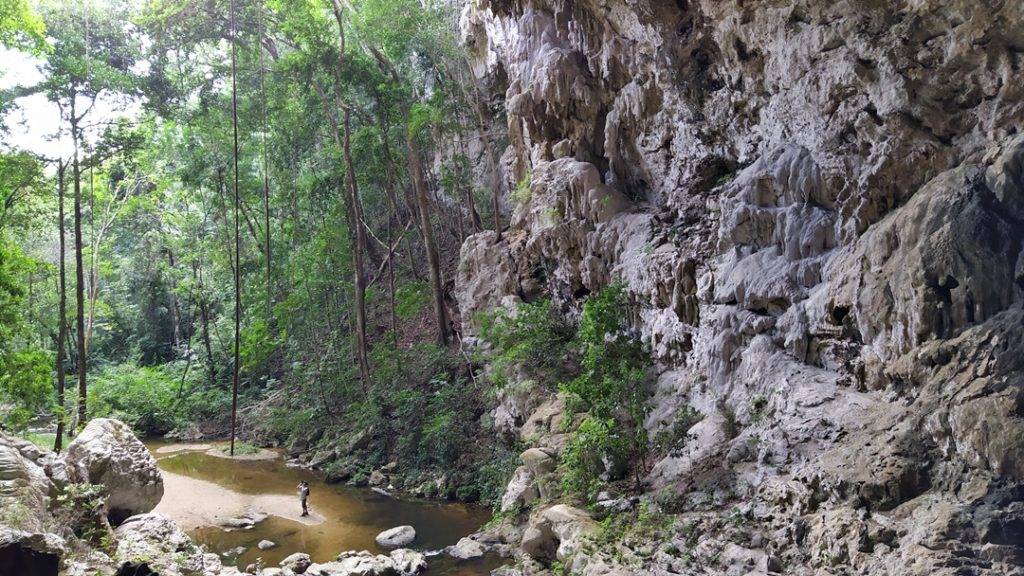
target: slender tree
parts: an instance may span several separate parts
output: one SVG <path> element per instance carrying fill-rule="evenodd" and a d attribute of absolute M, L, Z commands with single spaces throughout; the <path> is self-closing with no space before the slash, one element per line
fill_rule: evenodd
<path fill-rule="evenodd" d="M 66 313 L 65 214 L 64 206 L 66 166 L 62 158 L 58 163 L 58 221 L 59 243 L 58 266 L 59 270 L 58 289 L 59 293 L 58 316 L 58 331 L 56 347 L 57 409 L 58 414 L 57 427 L 54 443 L 54 451 L 59 453 L 62 448 L 66 417 L 64 413 L 65 405 L 65 354 L 64 347 L 67 334 Z"/>
<path fill-rule="evenodd" d="M 366 330 L 366 305 L 365 301 L 366 279 L 364 262 L 367 245 L 366 231 L 351 152 L 351 110 L 347 103 L 341 100 L 340 93 L 342 88 L 339 77 L 338 88 L 339 92 L 338 103 L 343 115 L 343 123 L 342 150 L 345 163 L 350 221 L 356 240 L 356 246 L 353 252 L 356 305 L 355 326 L 357 350 L 356 357 L 363 386 L 366 390 L 370 383 L 370 371 L 368 357 L 368 346 Z M 332 0 L 333 13 L 338 27 L 339 44 L 338 49 L 338 75 L 344 70 L 346 45 L 341 0 Z M 338 132 L 335 119 L 335 136 Z"/>
<path fill-rule="evenodd" d="M 409 170 L 413 181 L 421 224 L 421 229 L 429 267 L 429 277 L 433 299 L 433 304 L 437 327 L 436 335 L 439 344 L 443 346 L 448 345 L 449 335 L 447 315 L 444 303 L 444 296 L 440 268 L 440 260 L 430 217 L 430 210 L 420 154 L 416 142 L 416 135 L 408 130 L 406 136 L 407 155 Z"/>
<path fill-rule="evenodd" d="M 71 108 L 71 129 L 73 144 L 74 214 L 74 239 L 76 286 L 75 292 L 76 302 L 76 357 L 78 384 L 77 419 L 79 428 L 84 427 L 87 417 L 87 357 L 85 337 L 86 333 L 85 328 L 84 276 L 83 255 L 81 173 L 79 159 L 79 144 L 80 134 L 74 99 L 72 99 Z"/>
<path fill-rule="evenodd" d="M 236 67 L 236 37 L 235 2 L 232 0 L 230 9 L 231 13 L 231 66 L 232 106 L 234 193 L 234 346 L 230 447 L 230 455 L 234 457 L 236 432 L 240 361 L 241 292 L 240 261 L 240 225 L 239 221 L 240 203 L 239 191 L 238 134 Z"/>
<path fill-rule="evenodd" d="M 262 41 L 265 34 L 264 30 L 263 7 L 259 8 L 259 37 L 256 45 L 259 55 L 259 77 L 261 97 L 262 137 L 263 210 L 264 221 L 265 293 L 266 316 L 269 322 L 272 316 L 272 250 L 271 245 L 270 182 L 267 143 L 268 135 L 268 121 L 265 78 L 265 61 Z"/>

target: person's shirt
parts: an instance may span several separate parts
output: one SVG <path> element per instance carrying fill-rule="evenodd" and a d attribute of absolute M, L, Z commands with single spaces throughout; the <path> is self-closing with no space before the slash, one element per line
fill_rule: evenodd
<path fill-rule="evenodd" d="M 298 488 L 298 493 L 300 498 L 304 499 L 308 498 L 310 490 L 308 486 L 300 485 Z"/>

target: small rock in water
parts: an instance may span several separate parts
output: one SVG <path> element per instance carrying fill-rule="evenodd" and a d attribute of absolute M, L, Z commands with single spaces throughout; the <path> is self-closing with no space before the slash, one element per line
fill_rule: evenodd
<path fill-rule="evenodd" d="M 384 531 L 377 535 L 375 540 L 377 544 L 383 547 L 395 548 L 407 545 L 415 539 L 416 535 L 415 529 L 411 526 L 406 525 L 397 527 Z"/>
<path fill-rule="evenodd" d="M 372 487 L 371 490 L 376 493 L 386 497 L 392 497 L 391 493 L 384 489 L 377 487 Z"/>
<path fill-rule="evenodd" d="M 268 518 L 269 514 L 265 512 L 261 511 L 251 511 L 246 514 L 246 518 L 248 518 L 254 524 L 259 523 Z"/>
<path fill-rule="evenodd" d="M 238 547 L 225 551 L 221 555 L 226 557 L 231 556 L 240 556 L 246 552 L 246 548 L 243 546 L 238 546 Z"/>
<path fill-rule="evenodd" d="M 260 550 L 268 550 L 277 546 L 277 544 L 272 541 L 266 540 L 261 540 L 257 546 Z"/>
<path fill-rule="evenodd" d="M 459 560 L 467 560 L 481 557 L 485 554 L 486 550 L 483 544 L 468 537 L 464 537 L 456 544 L 447 548 L 447 553 L 452 557 Z"/>

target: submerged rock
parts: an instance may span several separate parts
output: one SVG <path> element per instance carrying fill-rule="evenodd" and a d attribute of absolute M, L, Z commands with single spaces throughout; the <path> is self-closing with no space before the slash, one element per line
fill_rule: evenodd
<path fill-rule="evenodd" d="M 127 425 L 117 420 L 100 418 L 91 420 L 68 447 L 65 460 L 71 481 L 105 485 L 110 522 L 116 525 L 130 516 L 151 511 L 160 502 L 164 490 L 162 477 L 155 460 L 144 445 L 135 436 Z"/>
<path fill-rule="evenodd" d="M 376 542 L 379 546 L 392 548 L 404 546 L 409 544 L 416 538 L 416 530 L 411 526 L 405 525 L 386 530 L 378 534 L 375 539 Z"/>

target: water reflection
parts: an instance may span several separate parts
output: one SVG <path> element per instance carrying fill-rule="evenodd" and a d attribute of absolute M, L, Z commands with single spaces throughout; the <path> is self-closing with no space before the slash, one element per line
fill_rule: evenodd
<path fill-rule="evenodd" d="M 224 558 L 225 562 L 243 568 L 261 558 L 266 566 L 275 566 L 286 556 L 299 551 L 309 553 L 315 562 L 331 561 L 342 550 L 368 550 L 375 553 L 386 552 L 375 545 L 374 538 L 380 531 L 399 525 L 411 525 L 417 530 L 417 537 L 412 547 L 421 551 L 437 550 L 454 543 L 489 520 L 490 514 L 485 508 L 465 504 L 393 499 L 367 490 L 325 483 L 318 474 L 304 469 L 286 467 L 282 458 L 250 461 L 225 459 L 200 451 L 160 452 L 156 449 L 167 444 L 149 443 L 161 469 L 176 474 L 207 481 L 241 494 L 294 496 L 296 485 L 303 479 L 311 484 L 310 509 L 325 519 L 321 524 L 309 525 L 273 515 L 251 529 L 227 531 L 219 527 L 201 527 L 190 532 L 193 539 Z M 486 574 L 501 562 L 496 559 L 457 564 L 444 555 L 429 558 L 430 574 L 452 576 L 472 576 Z M 262 540 L 270 540 L 278 545 L 270 550 L 259 550 L 256 545 Z M 239 548 L 246 548 L 241 554 L 222 554 Z M 295 507 L 300 505 L 296 496 Z"/>

